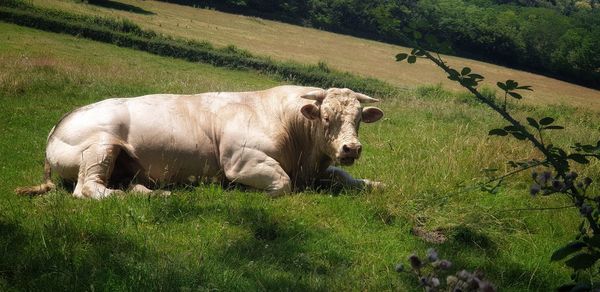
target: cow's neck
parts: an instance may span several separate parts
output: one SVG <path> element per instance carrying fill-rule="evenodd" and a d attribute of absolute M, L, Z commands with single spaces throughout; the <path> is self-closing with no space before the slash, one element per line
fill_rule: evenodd
<path fill-rule="evenodd" d="M 285 123 L 285 132 L 282 136 L 281 145 L 280 143 L 283 156 L 280 162 L 284 170 L 290 177 L 295 187 L 303 188 L 313 184 L 318 177 L 332 162 L 327 155 L 321 151 L 321 145 L 317 145 L 324 142 L 316 139 L 315 132 L 316 134 L 318 124 L 305 118 L 298 109 L 295 115 L 290 116 Z"/>

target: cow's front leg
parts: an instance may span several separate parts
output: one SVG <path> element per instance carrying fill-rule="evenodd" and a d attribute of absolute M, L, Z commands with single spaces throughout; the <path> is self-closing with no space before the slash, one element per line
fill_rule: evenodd
<path fill-rule="evenodd" d="M 223 164 L 226 178 L 232 182 L 240 183 L 258 189 L 265 190 L 273 197 L 277 197 L 291 192 L 292 188 L 290 179 L 278 162 L 261 151 L 245 148 L 245 149 L 237 151 Z"/>
<path fill-rule="evenodd" d="M 366 179 L 355 179 L 348 173 L 342 169 L 334 166 L 329 166 L 322 175 L 322 178 L 329 180 L 332 184 L 340 184 L 344 187 L 348 187 L 363 190 L 380 190 L 384 188 L 384 184 L 380 182 L 373 181 Z"/>

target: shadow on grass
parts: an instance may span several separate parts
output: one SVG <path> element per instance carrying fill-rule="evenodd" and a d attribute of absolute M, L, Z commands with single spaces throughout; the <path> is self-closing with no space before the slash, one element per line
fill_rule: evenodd
<path fill-rule="evenodd" d="M 154 15 L 155 13 L 151 11 L 146 10 L 136 6 L 128 4 L 115 1 L 107 0 L 88 0 L 88 4 L 89 4 L 106 8 L 120 10 L 139 14 L 150 15 Z"/>
<path fill-rule="evenodd" d="M 479 269 L 489 278 L 503 279 L 504 283 L 498 283 L 491 280 L 496 286 L 501 285 L 502 290 L 509 290 L 513 289 L 520 290 L 551 291 L 556 290 L 547 278 L 556 277 L 552 271 L 538 271 L 534 270 L 522 263 L 510 259 L 498 257 L 500 246 L 484 233 L 472 228 L 464 225 L 460 225 L 448 231 L 448 241 L 436 248 L 442 257 L 449 260 L 453 263 L 453 270 L 458 271 L 464 269 L 472 271 Z M 466 253 L 470 254 L 469 258 L 462 258 L 458 255 L 463 255 Z M 473 254 L 477 257 L 478 253 L 482 259 L 473 259 Z M 480 262 L 480 266 L 473 266 L 474 263 Z"/>
<path fill-rule="evenodd" d="M 46 291 L 76 291 L 99 290 L 108 291 L 131 290 L 168 290 L 174 287 L 182 287 L 181 279 L 185 278 L 181 271 L 175 266 L 165 268 L 160 255 L 149 249 L 138 245 L 121 234 L 108 231 L 77 227 L 62 220 L 46 221 L 38 228 L 31 229 L 23 227 L 21 223 L 0 217 L 0 277 L 3 283 L 16 290 Z M 201 286 L 204 279 L 202 272 L 194 274 L 195 282 L 184 284 Z"/>
<path fill-rule="evenodd" d="M 234 271 L 238 271 L 242 282 L 252 283 L 262 290 L 279 290 L 284 289 L 301 291 L 327 289 L 317 285 L 325 285 L 327 278 L 337 275 L 350 265 L 350 259 L 341 253 L 330 249 L 326 252 L 321 251 L 316 243 L 326 238 L 327 234 L 317 228 L 301 225 L 283 215 L 273 214 L 259 206 L 235 206 L 222 204 L 200 205 L 194 204 L 190 199 L 170 197 L 168 201 L 154 209 L 154 219 L 164 223 L 168 221 L 184 222 L 194 220 L 201 216 L 205 218 L 211 218 L 219 222 L 227 222 L 231 225 L 246 231 L 251 236 L 243 236 L 230 239 L 223 243 L 212 256 L 220 269 Z M 323 278 L 316 282 L 315 278 Z"/>
<path fill-rule="evenodd" d="M 126 201 L 93 202 L 104 206 L 93 205 L 89 211 L 85 203 L 72 202 L 70 198 L 57 197 L 38 201 L 33 204 L 51 204 L 35 208 L 35 213 L 27 212 L 27 218 L 16 218 L 0 213 L 0 286 L 17 290 L 71 291 L 94 290 L 113 291 L 179 290 L 184 289 L 217 290 L 324 290 L 330 277 L 336 276 L 349 266 L 350 260 L 339 251 L 328 250 L 318 244 L 328 235 L 324 231 L 291 221 L 285 214 L 271 212 L 260 206 L 247 206 L 241 203 L 198 202 L 197 197 L 183 195 L 169 198 L 149 199 L 146 208 L 127 207 L 120 209 L 112 207 L 127 205 Z M 186 227 L 201 221 L 201 217 L 211 222 L 199 225 L 210 230 L 190 237 Z M 94 215 L 87 216 L 69 211 L 85 206 L 81 212 L 106 210 L 110 216 L 104 221 Z M 128 212 L 146 216 L 141 229 L 129 224 Z M 181 248 L 170 247 L 166 242 L 180 240 L 182 236 L 187 236 Z M 53 200 L 68 202 L 52 204 Z M 220 226 L 230 226 L 225 230 L 221 231 Z M 139 199 L 133 199 L 133 203 L 139 205 Z M 200 244 L 201 250 L 194 249 Z M 213 236 L 222 232 L 223 236 Z"/>

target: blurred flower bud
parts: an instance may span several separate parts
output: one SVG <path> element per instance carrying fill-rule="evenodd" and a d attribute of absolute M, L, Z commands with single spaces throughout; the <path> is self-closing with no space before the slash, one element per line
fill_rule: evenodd
<path fill-rule="evenodd" d="M 461 270 L 461 271 L 457 273 L 457 275 L 459 279 L 464 281 L 468 280 L 471 276 L 471 272 L 470 274 L 469 272 L 465 270 Z"/>
<path fill-rule="evenodd" d="M 439 261 L 439 268 L 444 269 L 444 270 L 449 269 L 452 265 L 452 263 L 450 261 L 446 260 L 443 260 Z"/>
<path fill-rule="evenodd" d="M 422 265 L 422 263 L 420 259 L 416 254 L 412 254 L 409 258 L 409 262 L 410 262 L 412 268 L 415 269 L 420 269 Z"/>
<path fill-rule="evenodd" d="M 588 177 L 587 177 L 585 178 L 584 179 L 584 185 L 586 188 L 592 183 L 592 179 Z"/>
<path fill-rule="evenodd" d="M 530 189 L 530 195 L 533 196 L 537 195 L 540 192 L 541 188 L 538 184 L 533 184 Z"/>
<path fill-rule="evenodd" d="M 472 277 L 467 280 L 467 284 L 470 289 L 471 290 L 475 291 L 476 290 L 480 287 L 479 282 L 480 284 L 480 280 L 476 277 Z"/>
<path fill-rule="evenodd" d="M 397 264 L 395 267 L 395 271 L 399 273 L 404 271 L 404 265 L 401 263 Z"/>
<path fill-rule="evenodd" d="M 541 175 L 539 181 L 540 185 L 544 185 L 550 180 L 551 176 L 551 172 L 547 171 L 544 171 Z"/>
<path fill-rule="evenodd" d="M 496 290 L 495 288 L 490 282 L 486 281 L 481 281 L 480 283 L 479 290 L 477 291 L 486 292 L 496 292 Z"/>
<path fill-rule="evenodd" d="M 437 260 L 438 258 L 438 254 L 436 250 L 432 248 L 429 248 L 427 251 L 427 259 L 431 262 L 433 262 Z"/>
<path fill-rule="evenodd" d="M 552 186 L 555 191 L 561 191 L 563 189 L 564 185 L 564 183 L 562 181 L 558 180 L 552 180 Z"/>
<path fill-rule="evenodd" d="M 434 277 L 432 277 L 430 281 L 430 285 L 435 288 L 435 287 L 439 287 L 440 285 L 440 280 L 438 278 Z"/>
<path fill-rule="evenodd" d="M 458 283 L 458 278 L 456 276 L 450 275 L 446 277 L 446 282 L 449 287 L 453 287 L 454 286 Z"/>
<path fill-rule="evenodd" d="M 576 172 L 570 171 L 572 172 L 567 173 L 565 176 L 566 179 L 570 180 L 574 180 L 578 176 Z"/>
<path fill-rule="evenodd" d="M 422 276 L 422 277 L 419 278 L 419 280 L 420 284 L 425 286 L 429 283 L 428 282 L 427 278 Z"/>

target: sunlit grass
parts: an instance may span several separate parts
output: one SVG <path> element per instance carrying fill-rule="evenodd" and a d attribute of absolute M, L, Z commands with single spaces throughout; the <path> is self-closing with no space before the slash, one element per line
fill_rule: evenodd
<path fill-rule="evenodd" d="M 22 290 L 287 290 L 413 290 L 417 287 L 411 278 L 397 275 L 393 265 L 414 251 L 423 251 L 431 245 L 410 233 L 414 226 L 443 232 L 449 239 L 436 247 L 458 267 L 483 269 L 504 290 L 548 290 L 568 280 L 569 271 L 560 264 L 548 262 L 551 252 L 571 239 L 578 221 L 577 210 L 545 211 L 520 210 L 566 205 L 567 201 L 559 197 L 530 199 L 527 194 L 528 172 L 516 177 L 493 196 L 471 186 L 484 176 L 483 168 L 498 168 L 500 173 L 507 170 L 506 161 L 534 156 L 527 144 L 486 135 L 488 130 L 505 124 L 484 106 L 469 101 L 467 96 L 452 94 L 436 86 L 418 88 L 379 104 L 386 114 L 383 121 L 361 127 L 361 139 L 366 148 L 359 163 L 347 169 L 354 175 L 383 181 L 389 186 L 383 193 L 300 193 L 273 200 L 259 192 L 222 189 L 213 185 L 177 189 L 170 198 L 129 195 L 100 201 L 73 199 L 63 188 L 39 198 L 16 197 L 13 187 L 33 184 L 41 181 L 46 134 L 61 115 L 76 107 L 110 97 L 163 92 L 190 93 L 264 89 L 279 83 L 251 72 L 232 71 L 152 55 L 90 41 L 0 23 L 0 259 L 0 288 Z M 600 119 L 591 112 L 574 111 L 571 107 L 543 108 L 513 105 L 519 116 L 555 115 L 566 130 L 550 137 L 555 144 L 596 141 L 599 134 Z M 600 165 L 596 162 L 584 171 L 599 180 Z"/>

